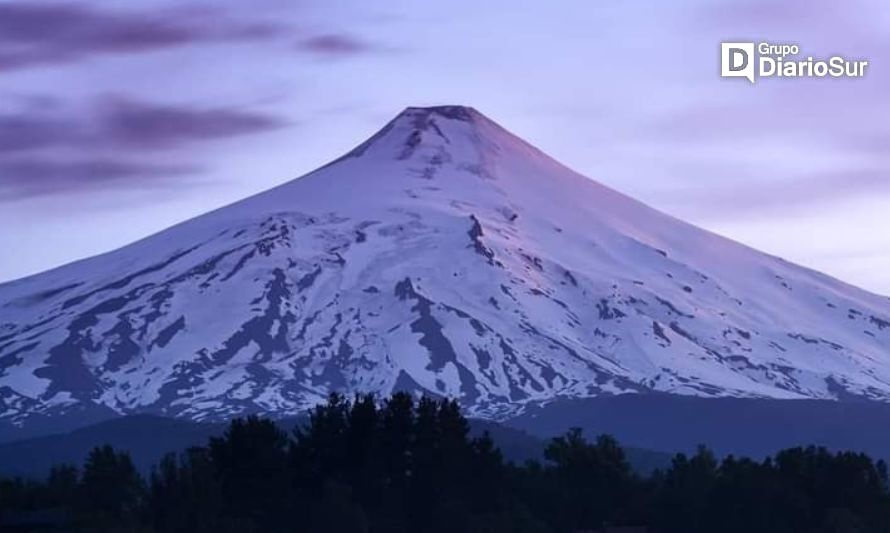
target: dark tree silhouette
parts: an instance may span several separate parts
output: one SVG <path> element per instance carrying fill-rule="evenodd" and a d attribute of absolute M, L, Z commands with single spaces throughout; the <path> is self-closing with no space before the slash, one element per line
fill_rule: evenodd
<path fill-rule="evenodd" d="M 93 449 L 87 457 L 79 487 L 76 507 L 84 523 L 100 525 L 107 528 L 117 525 L 134 527 L 145 495 L 145 485 L 127 452 L 116 452 L 109 444 Z"/>
<path fill-rule="evenodd" d="M 720 533 L 890 533 L 890 499 L 886 464 L 853 452 L 834 452 L 814 447 L 789 449 L 763 461 L 728 456 L 721 461 L 704 447 L 691 456 L 677 454 L 669 467 L 644 478 L 634 473 L 617 441 L 606 435 L 589 442 L 578 429 L 551 440 L 542 459 L 522 465 L 507 464 L 489 436 L 470 437 L 469 425 L 456 402 L 396 394 L 382 401 L 361 394 L 350 400 L 336 394 L 310 412 L 308 420 L 288 435 L 271 421 L 253 417 L 232 421 L 227 430 L 204 446 L 165 456 L 151 473 L 147 488 L 127 454 L 105 446 L 92 450 L 80 473 L 72 466 L 55 467 L 45 482 L 0 478 L 0 525 L 33 521 L 34 529 L 54 526 L 52 519 L 65 518 L 64 531 L 189 532 L 436 533 L 457 531 L 475 533 L 569 533 L 602 531 L 609 526 L 646 526 L 650 532 Z"/>

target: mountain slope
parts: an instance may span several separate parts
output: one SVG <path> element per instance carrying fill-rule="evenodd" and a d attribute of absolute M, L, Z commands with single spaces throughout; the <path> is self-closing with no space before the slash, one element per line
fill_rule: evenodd
<path fill-rule="evenodd" d="M 0 286 L 0 419 L 15 423 L 92 409 L 216 420 L 244 412 L 295 413 L 335 390 L 382 392 L 407 390 L 459 397 L 475 416 L 502 417 L 547 399 L 653 391 L 712 397 L 831 398 L 890 399 L 890 301 L 680 222 L 569 170 L 468 107 L 408 108 L 371 139 L 340 159 L 304 177 L 174 227 L 119 250 Z"/>

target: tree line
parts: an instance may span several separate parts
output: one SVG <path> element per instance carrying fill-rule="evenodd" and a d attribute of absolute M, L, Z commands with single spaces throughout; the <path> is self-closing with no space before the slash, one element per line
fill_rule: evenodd
<path fill-rule="evenodd" d="M 95 448 L 81 467 L 55 466 L 44 481 L 0 479 L 0 528 L 26 530 L 29 522 L 56 515 L 56 525 L 68 531 L 185 532 L 327 532 L 333 533 L 448 532 L 596 532 L 611 526 L 636 526 L 663 533 L 805 532 L 809 533 L 890 532 L 890 497 L 886 464 L 859 453 L 833 453 L 818 447 L 788 449 L 762 461 L 731 457 L 719 460 L 705 447 L 690 456 L 677 454 L 668 467 L 643 477 L 633 471 L 616 439 L 603 435 L 589 442 L 578 429 L 549 441 L 543 459 L 519 465 L 506 462 L 489 436 L 471 437 L 468 423 L 456 402 L 396 394 L 384 400 L 362 395 L 350 400 L 336 394 L 311 411 L 308 421 L 289 434 L 269 420 L 256 417 L 233 420 L 223 435 L 209 439 L 207 445 L 164 457 L 145 480 L 126 453 L 107 446 Z"/>

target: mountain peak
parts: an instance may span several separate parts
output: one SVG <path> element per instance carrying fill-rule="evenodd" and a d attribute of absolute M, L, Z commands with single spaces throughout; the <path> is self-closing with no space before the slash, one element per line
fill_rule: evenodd
<path fill-rule="evenodd" d="M 440 105 L 427 107 L 407 107 L 375 134 L 335 162 L 355 158 L 380 158 L 384 160 L 400 160 L 417 159 L 436 162 L 447 160 L 474 167 L 490 167 L 494 160 L 514 155 L 524 160 L 529 157 L 550 160 L 535 148 L 474 108 L 461 105 Z"/>
<path fill-rule="evenodd" d="M 474 108 L 469 106 L 457 105 L 441 105 L 439 106 L 431 106 L 425 107 L 409 106 L 399 114 L 399 117 L 428 117 L 432 115 L 440 116 L 444 118 L 468 122 L 473 122 L 476 118 L 486 118 Z"/>
<path fill-rule="evenodd" d="M 373 136 L 347 154 L 343 159 L 378 155 L 388 159 L 393 157 L 400 160 L 409 159 L 418 154 L 423 153 L 431 157 L 430 152 L 445 153 L 474 153 L 478 155 L 484 144 L 489 145 L 520 141 L 516 137 L 472 107 L 457 105 L 442 105 L 426 107 L 407 107 Z"/>
<path fill-rule="evenodd" d="M 409 106 L 399 113 L 392 122 L 406 125 L 410 128 L 421 130 L 425 130 L 434 125 L 440 128 L 446 127 L 455 128 L 465 128 L 469 127 L 474 129 L 487 125 L 492 125 L 503 131 L 496 123 L 472 107 L 460 105 L 442 105 L 438 106 L 421 107 Z"/>

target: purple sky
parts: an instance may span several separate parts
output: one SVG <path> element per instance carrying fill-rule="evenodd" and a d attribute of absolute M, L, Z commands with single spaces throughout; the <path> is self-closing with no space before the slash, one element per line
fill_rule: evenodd
<path fill-rule="evenodd" d="M 118 1 L 60 3 L 0 0 L 0 251 L 0 282 L 114 248 L 190 217 L 303 174 L 349 150 L 407 105 L 469 104 L 578 171 L 674 215 L 753 246 L 888 295 L 890 289 L 890 75 L 883 65 L 890 45 L 890 3 L 883 0 L 841 2 L 824 0 L 642 2 L 530 1 L 477 2 L 255 0 L 250 2 Z M 719 42 L 728 40 L 797 42 L 806 56 L 840 54 L 871 61 L 867 78 L 857 80 L 764 80 L 757 84 L 719 77 Z"/>

